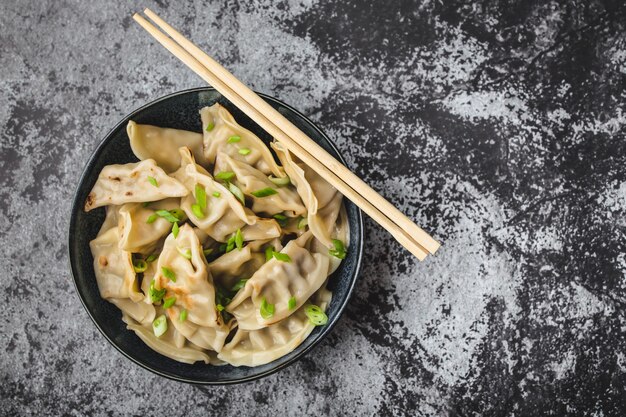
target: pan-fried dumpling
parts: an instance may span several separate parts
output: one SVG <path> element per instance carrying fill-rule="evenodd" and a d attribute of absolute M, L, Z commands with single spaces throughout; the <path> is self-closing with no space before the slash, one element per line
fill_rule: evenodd
<path fill-rule="evenodd" d="M 264 143 L 253 133 L 239 125 L 224 107 L 217 103 L 210 107 L 205 107 L 200 110 L 204 140 L 204 153 L 209 163 L 214 164 L 219 152 L 224 152 L 235 159 L 246 163 L 266 174 L 272 173 L 278 177 L 284 177 L 284 173 L 276 163 L 270 151 Z"/>
<path fill-rule="evenodd" d="M 318 253 L 311 253 L 304 247 L 312 237 L 311 233 L 307 232 L 298 239 L 290 241 L 280 253 L 289 257 L 290 261 L 282 261 L 274 257 L 264 264 L 246 283 L 243 289 L 238 292 L 226 309 L 230 313 L 236 318 L 239 328 L 246 330 L 253 330 L 265 327 L 286 318 L 298 308 L 316 291 L 321 287 L 327 278 L 329 267 L 329 257 Z M 263 300 L 274 305 L 274 313 L 271 317 L 263 318 L 260 311 Z M 296 304 L 295 308 L 289 309 L 289 299 L 295 297 Z"/>
<path fill-rule="evenodd" d="M 239 328 L 231 341 L 223 347 L 218 358 L 234 366 L 259 366 L 273 361 L 291 352 L 307 338 L 315 326 L 309 320 L 304 311 L 306 307 L 302 306 L 293 314 L 277 323 L 262 329 L 249 331 Z M 314 296 L 314 303 L 325 311 L 331 299 L 331 292 L 323 288 Z"/>
<path fill-rule="evenodd" d="M 135 302 L 129 299 L 111 298 L 107 300 L 112 303 L 117 307 L 125 314 L 133 318 L 133 319 L 141 324 L 151 324 L 155 318 L 156 312 L 154 306 L 151 304 L 140 302 Z"/>
<path fill-rule="evenodd" d="M 127 128 L 127 133 L 129 137 L 132 150 L 136 157 L 141 160 L 154 159 L 158 165 L 167 172 L 172 172 L 178 169 L 180 165 L 180 156 L 178 152 L 179 148 L 184 146 L 189 148 L 193 154 L 196 161 L 202 165 L 208 166 L 208 162 L 204 156 L 203 149 L 203 134 L 184 130 L 165 128 L 143 124 L 138 124 L 133 121 L 129 121 Z"/>
<path fill-rule="evenodd" d="M 174 306 L 166 310 L 167 317 L 178 332 L 195 345 L 205 349 L 213 350 L 217 352 L 221 351 L 227 337 L 229 335 L 230 329 L 228 325 L 224 324 L 218 327 L 202 327 L 188 320 L 181 321 L 179 318 L 181 311 L 180 307 Z"/>
<path fill-rule="evenodd" d="M 178 181 L 170 177 L 160 168 L 156 164 L 154 160 L 150 159 L 136 163 L 107 165 L 102 170 L 94 186 L 88 196 L 85 205 L 85 212 L 98 207 L 111 204 L 119 205 L 132 202 L 150 202 L 164 199 L 170 197 L 181 197 L 188 194 L 188 190 Z"/>
<path fill-rule="evenodd" d="M 280 236 L 280 228 L 274 220 L 264 219 L 259 219 L 249 209 L 245 208 L 237 198 L 224 186 L 216 181 L 201 167 L 195 163 L 188 149 L 181 147 L 181 155 L 182 163 L 181 167 L 174 175 L 192 192 L 182 200 L 181 207 L 193 223 L 204 231 L 215 240 L 221 242 L 227 241 L 229 237 L 239 229 L 242 229 L 244 240 L 268 239 Z M 193 205 L 197 203 L 196 186 L 200 187 L 205 191 L 207 206 L 203 213 L 205 217 L 199 218 L 193 210 Z"/>
<path fill-rule="evenodd" d="M 273 142 L 272 145 L 291 181 L 295 186 L 307 209 L 307 219 L 308 225 L 315 237 L 327 247 L 332 247 L 332 231 L 342 206 L 342 195 L 315 172 L 306 165 L 296 159 L 283 145 L 278 142 Z"/>
<path fill-rule="evenodd" d="M 221 318 L 216 309 L 215 298 L 215 291 L 211 274 L 208 270 L 206 260 L 197 236 L 189 225 L 185 224 L 180 228 L 177 238 L 172 233 L 166 238 L 163 249 L 158 260 L 157 270 L 154 280 L 154 286 L 157 290 L 167 288 L 166 298 L 176 296 L 175 305 L 184 308 L 188 311 L 188 320 L 201 326 L 214 327 L 219 327 L 223 324 Z"/>
<path fill-rule="evenodd" d="M 167 199 L 155 202 L 145 207 L 139 203 L 128 203 L 122 206 L 119 211 L 119 218 L 120 248 L 126 251 L 136 253 L 151 254 L 160 239 L 168 234 L 172 227 L 172 223 L 162 217 L 158 216 L 153 222 L 149 223 L 147 221 L 149 217 L 154 215 L 157 210 L 171 210 L 179 207 L 180 199 L 174 198 Z"/>
<path fill-rule="evenodd" d="M 232 182 L 241 189 L 244 194 L 252 198 L 253 203 L 251 208 L 254 213 L 265 213 L 271 215 L 282 213 L 289 217 L 295 217 L 304 214 L 306 210 L 297 192 L 289 186 L 280 187 L 274 184 L 264 173 L 245 163 L 236 160 L 221 151 L 217 157 L 214 173 L 223 172 L 232 172 L 236 175 Z M 265 189 L 269 189 L 274 190 L 275 194 L 270 195 L 263 197 L 255 197 L 253 193 Z"/>
<path fill-rule="evenodd" d="M 129 298 L 135 301 L 139 301 L 143 299 L 143 295 L 139 290 L 135 272 L 132 263 L 132 253 L 119 249 L 119 236 L 117 227 L 113 227 L 108 230 L 90 242 L 90 247 L 94 261 L 94 269 L 97 282 L 102 298 Z"/>
<path fill-rule="evenodd" d="M 110 229 L 118 226 L 118 218 L 119 210 L 121 206 L 112 205 L 108 205 L 105 209 L 106 209 L 106 214 L 105 219 L 97 235 L 98 236 L 103 234 Z"/>

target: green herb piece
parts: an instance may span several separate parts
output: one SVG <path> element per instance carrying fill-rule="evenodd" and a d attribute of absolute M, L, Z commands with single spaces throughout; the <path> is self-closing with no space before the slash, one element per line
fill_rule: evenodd
<path fill-rule="evenodd" d="M 183 322 L 187 319 L 188 313 L 186 309 L 183 309 L 180 313 L 179 317 L 179 321 L 182 322 Z"/>
<path fill-rule="evenodd" d="M 334 249 L 330 249 L 329 252 L 330 255 L 340 259 L 344 259 L 346 255 L 346 251 L 344 245 L 342 241 L 337 239 L 332 239 L 332 242 L 334 246 Z"/>
<path fill-rule="evenodd" d="M 172 233 L 174 236 L 174 238 L 178 238 L 177 237 L 179 233 L 179 227 L 177 222 L 174 222 L 172 228 Z"/>
<path fill-rule="evenodd" d="M 281 214 L 276 214 L 272 217 L 277 220 L 278 224 L 282 227 L 284 227 L 287 225 L 288 219 L 285 215 Z"/>
<path fill-rule="evenodd" d="M 165 315 L 161 315 L 155 319 L 152 324 L 153 330 L 154 333 L 156 337 L 159 337 L 166 333 L 168 327 L 167 324 L 167 320 Z"/>
<path fill-rule="evenodd" d="M 222 312 L 224 310 L 224 306 L 220 304 L 218 304 L 217 303 L 216 308 L 218 312 Z"/>
<path fill-rule="evenodd" d="M 152 214 L 147 218 L 146 223 L 150 224 L 154 222 L 158 217 L 158 215 L 156 214 Z"/>
<path fill-rule="evenodd" d="M 207 206 L 206 191 L 201 185 L 197 184 L 195 186 L 195 196 L 197 204 L 199 205 L 201 209 L 205 210 Z"/>
<path fill-rule="evenodd" d="M 148 176 L 148 180 L 150 183 L 151 184 L 156 187 L 159 187 L 158 183 L 156 179 L 157 178 L 151 177 L 153 176 Z"/>
<path fill-rule="evenodd" d="M 270 246 L 265 249 L 265 253 L 266 261 L 268 261 L 272 259 L 274 251 L 274 247 L 272 246 Z"/>
<path fill-rule="evenodd" d="M 235 173 L 230 171 L 224 171 L 215 175 L 215 179 L 226 181 L 230 181 L 231 179 L 235 177 Z"/>
<path fill-rule="evenodd" d="M 161 209 L 156 211 L 155 214 L 165 219 L 171 223 L 175 223 L 179 221 L 180 219 L 169 211 Z"/>
<path fill-rule="evenodd" d="M 266 187 L 266 188 L 251 192 L 251 193 L 254 197 L 261 198 L 276 194 L 278 194 L 276 190 L 270 187 Z"/>
<path fill-rule="evenodd" d="M 251 150 L 248 148 L 242 148 L 238 150 L 238 153 L 245 156 L 251 153 Z"/>
<path fill-rule="evenodd" d="M 239 187 L 232 183 L 229 183 L 228 186 L 230 192 L 240 201 L 242 205 L 245 205 L 245 198 L 243 193 Z"/>
<path fill-rule="evenodd" d="M 210 132 L 214 129 L 215 125 L 213 122 L 209 122 L 207 125 L 207 126 L 205 130 L 208 132 Z"/>
<path fill-rule="evenodd" d="M 149 295 L 152 303 L 154 304 L 160 302 L 164 296 L 166 292 L 165 288 L 158 290 L 155 287 L 155 280 L 153 279 L 150 284 L 149 291 Z"/>
<path fill-rule="evenodd" d="M 173 282 L 176 282 L 176 278 L 175 274 L 172 270 L 167 267 L 161 267 L 161 269 L 162 275 Z"/>
<path fill-rule="evenodd" d="M 213 249 L 211 248 L 206 248 L 208 249 L 203 249 L 203 253 L 205 257 L 206 257 L 212 254 L 213 253 Z"/>
<path fill-rule="evenodd" d="M 260 308 L 260 313 L 263 319 L 270 319 L 274 314 L 275 308 L 274 304 L 269 304 L 266 299 L 265 296 L 262 300 Z"/>
<path fill-rule="evenodd" d="M 216 191 L 212 193 L 213 196 L 217 198 L 219 198 L 221 195 L 221 193 L 217 191 Z"/>
<path fill-rule="evenodd" d="M 166 309 L 172 307 L 176 301 L 176 297 L 173 296 L 165 299 L 163 304 L 163 308 Z"/>
<path fill-rule="evenodd" d="M 187 248 L 182 249 L 178 247 L 177 246 L 177 250 L 181 256 L 185 257 L 186 259 L 190 259 L 192 258 L 192 254 L 191 249 Z"/>
<path fill-rule="evenodd" d="M 135 272 L 137 273 L 141 273 L 147 270 L 147 262 L 141 259 L 137 259 L 133 261 L 133 267 Z"/>
<path fill-rule="evenodd" d="M 243 246 L 244 239 L 242 234 L 241 229 L 238 229 L 235 235 L 235 244 L 238 250 L 242 250 Z"/>
<path fill-rule="evenodd" d="M 298 222 L 297 227 L 299 229 L 304 229 L 308 224 L 308 219 L 305 217 L 301 217 Z"/>
<path fill-rule="evenodd" d="M 281 186 L 285 186 L 291 184 L 290 179 L 288 176 L 282 177 L 277 177 L 270 175 L 268 178 L 271 182 L 280 187 Z"/>
<path fill-rule="evenodd" d="M 291 262 L 291 259 L 288 254 L 284 253 L 276 252 L 274 250 L 273 255 L 273 257 L 278 260 L 282 262 Z"/>
<path fill-rule="evenodd" d="M 321 308 L 315 305 L 306 305 L 304 311 L 307 316 L 312 324 L 317 326 L 324 325 L 328 322 L 328 317 Z"/>
<path fill-rule="evenodd" d="M 201 219 L 205 217 L 205 215 L 200 205 L 196 204 L 192 204 L 191 208 L 193 213 L 197 218 Z"/>
<path fill-rule="evenodd" d="M 219 253 L 225 253 L 226 251 L 227 245 L 226 243 L 222 243 L 218 248 Z"/>
<path fill-rule="evenodd" d="M 152 203 L 150 202 L 143 202 L 142 205 L 142 207 L 146 208 L 147 207 Z"/>
<path fill-rule="evenodd" d="M 184 211 L 180 208 L 176 208 L 169 211 L 172 215 L 178 219 L 178 221 L 183 221 L 186 219 L 186 215 Z"/>
<path fill-rule="evenodd" d="M 232 143 L 236 143 L 241 141 L 241 137 L 239 136 L 231 136 L 227 141 L 227 143 L 232 144 Z"/>
<path fill-rule="evenodd" d="M 249 279 L 240 279 L 231 289 L 231 291 L 236 292 L 243 288 L 248 280 Z"/>
<path fill-rule="evenodd" d="M 297 297 L 293 296 L 289 299 L 288 304 L 288 308 L 289 310 L 293 310 L 296 307 L 297 303 L 296 298 Z"/>
<path fill-rule="evenodd" d="M 235 234 L 228 239 L 226 246 L 225 252 L 227 253 L 233 250 L 235 246 L 235 241 L 236 239 Z"/>
<path fill-rule="evenodd" d="M 158 255 L 156 254 L 151 254 L 146 258 L 146 262 L 149 263 L 150 263 L 157 259 L 158 257 Z"/>

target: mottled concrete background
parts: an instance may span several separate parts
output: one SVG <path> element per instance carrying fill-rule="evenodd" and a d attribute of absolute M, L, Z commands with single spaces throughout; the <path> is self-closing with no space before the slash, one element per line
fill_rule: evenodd
<path fill-rule="evenodd" d="M 333 0 L 151 2 L 28 1 L 4 0 L 0 6 L 0 194 L 1 276 L 4 320 L 0 321 L 0 415 L 310 415 L 624 415 L 626 411 L 626 39 L 626 12 L 622 1 L 377 1 Z M 286 370 L 253 384 L 200 389 L 160 378 L 126 361 L 98 332 L 76 297 L 67 264 L 66 233 L 71 196 L 87 158 L 110 127 L 131 110 L 157 97 L 203 83 L 164 51 L 131 21 L 131 12 L 152 6 L 251 86 L 294 105 L 320 124 L 339 146 L 352 168 L 445 243 L 438 256 L 420 265 L 368 219 L 365 267 L 347 312 L 333 332 L 313 353 Z"/>

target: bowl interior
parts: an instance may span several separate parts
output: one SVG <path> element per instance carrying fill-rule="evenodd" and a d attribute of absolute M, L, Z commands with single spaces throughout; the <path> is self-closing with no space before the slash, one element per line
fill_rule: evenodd
<path fill-rule="evenodd" d="M 136 162 L 137 158 L 132 153 L 126 131 L 126 124 L 131 119 L 139 123 L 201 132 L 200 109 L 218 102 L 228 109 L 240 124 L 258 135 L 267 145 L 272 138 L 249 118 L 212 88 L 200 88 L 172 94 L 148 104 L 130 114 L 109 132 L 90 159 L 80 180 L 73 203 L 69 231 L 69 256 L 71 269 L 80 298 L 95 324 L 109 341 L 126 356 L 143 367 L 163 376 L 186 382 L 205 384 L 222 384 L 242 382 L 268 375 L 288 365 L 310 349 L 331 330 L 344 308 L 352 291 L 360 266 L 362 251 L 362 237 L 363 229 L 360 209 L 344 198 L 349 219 L 350 235 L 350 250 L 339 268 L 329 279 L 328 287 L 334 294 L 327 312 L 329 319 L 327 326 L 316 327 L 308 338 L 293 352 L 271 363 L 253 368 L 226 365 L 219 367 L 197 363 L 192 365 L 180 363 L 158 354 L 147 346 L 131 331 L 127 330 L 121 318 L 121 312 L 114 306 L 100 297 L 93 269 L 93 260 L 88 243 L 94 239 L 103 221 L 105 213 L 104 207 L 85 213 L 82 209 L 86 198 L 102 168 L 107 164 Z M 292 108 L 269 96 L 260 95 L 270 104 L 338 160 L 345 163 L 334 145 L 312 122 Z"/>

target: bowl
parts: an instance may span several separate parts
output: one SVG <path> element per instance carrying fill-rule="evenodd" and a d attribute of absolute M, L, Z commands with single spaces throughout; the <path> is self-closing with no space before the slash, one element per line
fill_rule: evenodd
<path fill-rule="evenodd" d="M 132 331 L 128 330 L 121 318 L 121 312 L 113 305 L 100 297 L 93 268 L 93 260 L 88 243 L 94 239 L 103 221 L 105 213 L 104 208 L 98 208 L 86 214 L 83 210 L 84 202 L 104 165 L 136 162 L 137 158 L 132 153 L 126 131 L 126 124 L 130 119 L 140 123 L 201 132 L 199 109 L 218 102 L 231 112 L 238 123 L 255 133 L 267 144 L 273 139 L 248 117 L 214 89 L 206 87 L 182 91 L 163 97 L 141 107 L 123 118 L 105 137 L 89 159 L 81 177 L 74 196 L 69 227 L 69 261 L 77 293 L 93 322 L 107 340 L 126 357 L 142 367 L 164 377 L 187 383 L 217 385 L 239 383 L 254 380 L 271 374 L 290 365 L 312 349 L 330 332 L 339 319 L 350 297 L 360 270 L 363 248 L 363 226 L 361 212 L 353 203 L 345 199 L 350 231 L 350 249 L 340 266 L 329 278 L 328 287 L 334 294 L 327 310 L 329 320 L 326 325 L 316 327 L 306 340 L 292 352 L 270 363 L 255 367 L 212 366 L 202 363 L 188 364 L 180 363 L 157 353 L 144 344 Z M 316 125 L 296 110 L 282 102 L 267 95 L 258 94 L 265 100 L 339 161 L 346 164 L 336 147 Z"/>

